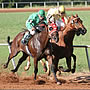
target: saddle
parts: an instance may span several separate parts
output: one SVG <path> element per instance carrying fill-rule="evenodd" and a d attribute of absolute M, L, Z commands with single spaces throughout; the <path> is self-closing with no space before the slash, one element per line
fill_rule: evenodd
<path fill-rule="evenodd" d="M 57 23 L 52 23 L 48 25 L 49 33 L 50 38 L 52 39 L 57 43 L 59 39 L 58 38 L 58 28 L 56 24 Z"/>

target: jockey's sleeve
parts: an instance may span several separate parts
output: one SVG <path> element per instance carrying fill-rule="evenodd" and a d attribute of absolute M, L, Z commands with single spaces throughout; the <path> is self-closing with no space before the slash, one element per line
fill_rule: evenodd
<path fill-rule="evenodd" d="M 33 13 L 35 14 L 31 14 L 28 19 L 26 23 L 26 27 L 29 29 L 31 29 L 33 25 L 34 27 L 35 25 L 35 21 L 37 13 Z M 30 22 L 31 21 L 33 22 Z"/>
<path fill-rule="evenodd" d="M 37 21 L 37 18 L 35 18 L 39 15 L 37 13 L 33 13 L 33 14 L 29 16 L 28 20 L 32 20 L 32 22 L 30 24 L 31 28 L 33 28 L 31 27 L 36 25 L 35 21 Z"/>

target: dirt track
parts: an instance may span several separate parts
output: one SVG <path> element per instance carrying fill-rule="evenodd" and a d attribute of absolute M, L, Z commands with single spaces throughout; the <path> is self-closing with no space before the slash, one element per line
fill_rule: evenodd
<path fill-rule="evenodd" d="M 25 76 L 19 77 L 16 75 L 11 73 L 11 74 L 4 73 L 0 73 L 0 89 L 90 89 L 90 73 L 83 73 L 73 74 L 68 76 L 62 75 L 57 78 L 62 82 L 62 85 L 57 85 L 52 78 L 53 77 L 48 77 L 45 75 L 40 75 L 38 76 L 36 81 L 33 80 L 33 76 L 27 76 L 27 77 Z"/>

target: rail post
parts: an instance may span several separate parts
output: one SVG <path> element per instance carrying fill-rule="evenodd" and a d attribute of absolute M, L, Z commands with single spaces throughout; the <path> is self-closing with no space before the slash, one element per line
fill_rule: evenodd
<path fill-rule="evenodd" d="M 73 7 L 73 1 L 71 1 L 71 7 Z"/>
<path fill-rule="evenodd" d="M 16 8 L 18 8 L 18 3 L 16 1 Z"/>
<path fill-rule="evenodd" d="M 2 3 L 2 8 L 4 8 L 4 3 Z"/>
<path fill-rule="evenodd" d="M 87 7 L 87 1 L 85 1 L 85 7 Z"/>
<path fill-rule="evenodd" d="M 30 8 L 32 8 L 32 2 L 30 2 Z"/>
<path fill-rule="evenodd" d="M 90 61 L 88 53 L 88 50 L 86 46 L 85 49 L 86 53 L 88 64 L 89 70 L 90 72 Z"/>
<path fill-rule="evenodd" d="M 44 2 L 44 7 L 46 7 L 46 2 Z"/>

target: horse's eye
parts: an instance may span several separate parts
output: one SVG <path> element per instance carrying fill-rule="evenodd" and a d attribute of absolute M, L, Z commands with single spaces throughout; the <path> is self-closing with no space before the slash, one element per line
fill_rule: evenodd
<path fill-rule="evenodd" d="M 83 23 L 82 19 L 80 22 Z"/>

